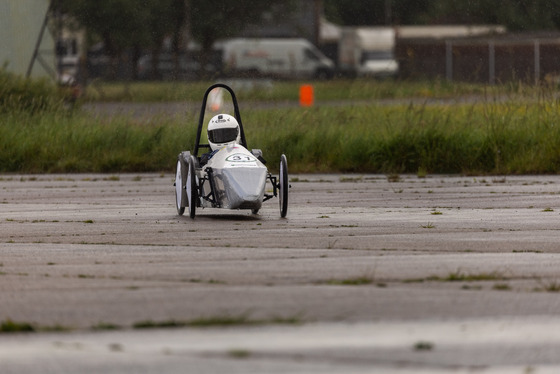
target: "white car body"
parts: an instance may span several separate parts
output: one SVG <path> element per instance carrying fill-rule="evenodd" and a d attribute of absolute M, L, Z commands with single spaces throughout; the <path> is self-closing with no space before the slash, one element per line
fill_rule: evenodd
<path fill-rule="evenodd" d="M 222 83 L 216 83 L 209 87 L 204 94 L 193 151 L 188 150 L 180 152 L 177 158 L 175 182 L 175 193 L 177 213 L 182 216 L 187 208 L 190 218 L 195 219 L 197 208 L 250 209 L 253 214 L 257 214 L 263 203 L 274 197 L 278 197 L 281 218 L 285 218 L 288 210 L 288 191 L 290 187 L 288 176 L 287 158 L 284 154 L 280 154 L 279 173 L 278 178 L 267 171 L 261 149 L 249 151 L 235 94 L 230 87 Z M 227 90 L 231 96 L 235 117 L 230 121 L 237 122 L 237 127 L 222 126 L 230 120 L 227 113 L 216 115 L 217 120 L 212 120 L 205 126 L 205 114 L 210 93 L 217 88 Z M 207 143 L 201 142 L 204 129 L 208 135 Z M 271 194 L 264 191 L 268 181 L 272 188 Z M 235 133 L 230 131 L 236 129 L 237 137 L 233 141 Z M 203 148 L 208 153 L 200 153 Z"/>
<path fill-rule="evenodd" d="M 267 169 L 261 161 L 241 145 L 225 146 L 214 154 L 207 164 L 202 167 L 202 172 L 207 172 L 212 179 L 215 187 L 215 198 L 220 207 L 230 209 L 250 209 L 259 210 L 262 204 L 264 196 L 267 177 Z M 203 193 L 206 194 L 210 193 L 210 184 L 205 184 Z M 211 203 L 203 199 L 202 206 L 211 207 Z"/>

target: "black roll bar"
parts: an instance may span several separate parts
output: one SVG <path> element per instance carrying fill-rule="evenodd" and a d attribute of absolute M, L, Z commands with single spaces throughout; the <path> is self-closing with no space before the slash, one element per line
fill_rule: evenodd
<path fill-rule="evenodd" d="M 199 119 L 197 132 L 193 155 L 198 158 L 199 147 L 209 148 L 209 144 L 200 144 L 200 140 L 202 131 L 204 124 L 204 117 L 206 109 L 207 99 L 209 94 L 213 89 L 218 88 L 222 88 L 226 90 L 230 93 L 234 107 L 234 111 L 235 117 L 239 125 L 240 129 L 241 145 L 248 149 L 239 109 L 236 96 L 234 92 L 230 87 L 225 84 L 221 83 L 217 83 L 210 86 L 206 91 L 202 103 Z"/>

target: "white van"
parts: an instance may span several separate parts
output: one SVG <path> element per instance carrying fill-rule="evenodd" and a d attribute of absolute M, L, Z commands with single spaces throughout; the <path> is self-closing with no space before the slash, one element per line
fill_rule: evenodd
<path fill-rule="evenodd" d="M 222 45 L 223 51 L 223 62 L 224 72 L 229 75 L 239 75 L 266 76 L 288 78 L 318 78 L 323 79 L 332 78 L 334 71 L 334 63 L 320 52 L 315 46 L 305 39 L 288 39 L 266 38 L 257 39 L 241 38 L 226 40 Z"/>
<path fill-rule="evenodd" d="M 389 27 L 345 27 L 342 30 L 339 42 L 339 69 L 344 74 L 356 76 L 391 77 L 397 75 L 399 67 L 395 57 L 396 34 L 394 29 Z"/>

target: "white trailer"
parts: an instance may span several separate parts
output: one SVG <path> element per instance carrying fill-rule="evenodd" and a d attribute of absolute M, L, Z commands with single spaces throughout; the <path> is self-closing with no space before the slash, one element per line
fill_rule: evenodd
<path fill-rule="evenodd" d="M 338 68 L 344 74 L 363 76 L 385 77 L 397 75 L 398 70 L 398 64 L 396 60 L 394 51 L 396 42 L 396 34 L 394 29 L 386 27 L 346 27 L 342 29 L 341 36 L 339 40 L 339 63 Z"/>
<path fill-rule="evenodd" d="M 266 76 L 286 78 L 316 78 L 325 79 L 333 77 L 335 64 L 306 39 L 290 39 L 268 38 L 253 39 L 249 38 L 236 38 L 225 41 L 222 46 L 223 50 L 224 73 L 232 75 L 241 75 Z"/>

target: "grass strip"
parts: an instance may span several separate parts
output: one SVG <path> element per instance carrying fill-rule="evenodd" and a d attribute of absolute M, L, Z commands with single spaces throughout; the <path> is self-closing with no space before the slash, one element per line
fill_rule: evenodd
<path fill-rule="evenodd" d="M 277 317 L 265 320 L 257 319 L 252 319 L 245 315 L 241 315 L 239 316 L 225 316 L 203 317 L 187 321 L 170 320 L 158 321 L 147 320 L 138 322 L 133 324 L 133 328 L 138 329 L 165 328 L 196 327 L 200 328 L 211 327 L 244 326 L 251 325 L 282 324 L 298 324 L 303 323 L 299 317 L 291 317 L 283 318 Z"/>
<path fill-rule="evenodd" d="M 36 330 L 33 325 L 30 324 L 25 322 L 17 322 L 10 319 L 6 319 L 0 323 L 0 333 L 12 333 L 31 332 L 35 332 Z"/>
<path fill-rule="evenodd" d="M 557 173 L 560 167 L 560 105 L 551 91 L 542 90 L 537 99 L 487 100 L 483 103 L 444 105 L 376 105 L 374 100 L 370 105 L 319 106 L 308 108 L 258 109 L 248 108 L 242 112 L 249 148 L 261 148 L 271 170 L 276 171 L 281 153 L 287 154 L 291 173 L 326 172 L 383 173 L 396 176 L 400 173 L 514 174 Z M 0 115 L 0 172 L 37 173 L 99 172 L 104 173 L 135 172 L 174 172 L 177 154 L 184 150 L 192 150 L 196 133 L 196 113 L 187 114 L 184 119 L 161 117 L 144 121 L 130 116 L 94 117 L 86 113 L 57 110 L 38 113 L 17 110 Z"/>

